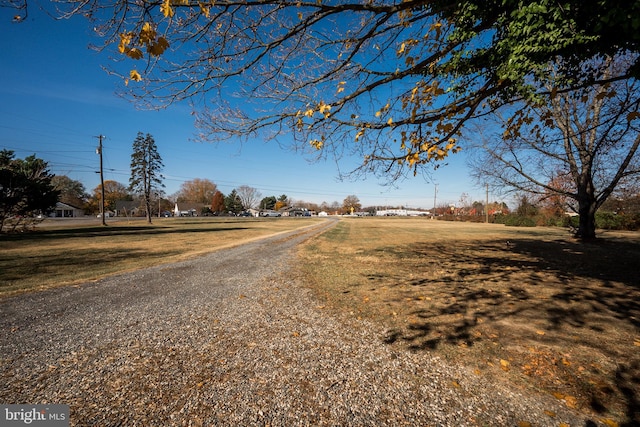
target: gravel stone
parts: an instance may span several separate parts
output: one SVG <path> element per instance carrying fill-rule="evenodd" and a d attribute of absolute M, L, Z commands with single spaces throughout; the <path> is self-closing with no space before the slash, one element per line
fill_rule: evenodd
<path fill-rule="evenodd" d="M 274 426 L 492 426 L 523 425 L 546 426 L 594 424 L 550 396 L 527 393 L 504 384 L 491 384 L 464 366 L 454 366 L 425 352 L 412 353 L 384 342 L 385 331 L 371 323 L 324 310 L 308 289 L 289 274 L 296 244 L 335 224 L 328 220 L 316 226 L 263 239 L 187 261 L 150 268 L 81 285 L 21 295 L 0 301 L 0 401 L 7 403 L 57 403 L 71 405 L 71 426 L 209 426 L 213 425 Z"/>

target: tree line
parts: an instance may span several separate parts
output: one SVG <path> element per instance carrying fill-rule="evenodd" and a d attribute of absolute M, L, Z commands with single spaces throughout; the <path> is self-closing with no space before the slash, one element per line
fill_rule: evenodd
<path fill-rule="evenodd" d="M 341 206 L 336 201 L 331 205 L 324 203 L 319 205 L 302 201 L 294 201 L 285 194 L 265 197 L 256 189 L 247 185 L 240 186 L 226 195 L 219 191 L 216 184 L 210 180 L 197 178 L 183 183 L 175 194 L 167 196 L 164 191 L 163 163 L 153 136 L 139 132 L 133 142 L 131 158 L 131 173 L 128 187 L 114 180 L 106 180 L 88 193 L 83 183 L 63 175 L 54 175 L 50 173 L 47 162 L 32 155 L 22 159 L 16 159 L 14 151 L 0 150 L 0 231 L 25 231 L 55 209 L 57 202 L 61 202 L 84 211 L 86 215 L 105 214 L 116 212 L 118 202 L 133 202 L 139 215 L 144 215 L 150 224 L 153 217 L 165 212 L 172 213 L 175 204 L 193 203 L 201 205 L 199 215 L 237 215 L 250 209 L 277 210 L 294 205 L 311 211 L 324 209 L 339 213 L 360 207 L 358 198 L 354 195 L 346 197 Z"/>

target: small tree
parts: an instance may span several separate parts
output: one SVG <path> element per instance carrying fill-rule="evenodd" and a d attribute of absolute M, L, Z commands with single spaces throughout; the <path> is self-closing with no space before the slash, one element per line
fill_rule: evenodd
<path fill-rule="evenodd" d="M 116 210 L 116 201 L 121 200 L 126 200 L 131 201 L 133 198 L 128 189 L 124 184 L 113 180 L 106 180 L 104 183 L 105 205 L 105 209 L 110 210 Z M 102 191 L 102 187 L 100 183 L 93 190 L 93 195 L 89 200 L 86 207 L 92 212 L 97 212 L 99 208 Z"/>
<path fill-rule="evenodd" d="M 83 183 L 79 181 L 73 180 L 67 176 L 63 175 L 57 175 L 52 177 L 51 182 L 54 188 L 60 192 L 59 201 L 78 208 L 84 207 L 89 197 L 87 194 Z"/>
<path fill-rule="evenodd" d="M 346 213 L 347 212 L 348 212 L 360 210 L 361 206 L 361 205 L 360 201 L 358 197 L 354 195 L 349 195 L 344 199 L 343 203 L 343 207 Z"/>
<path fill-rule="evenodd" d="M 164 166 L 153 137 L 149 134 L 143 136 L 142 132 L 139 132 L 133 144 L 133 152 L 131 158 L 131 166 L 130 189 L 142 195 L 145 206 L 148 223 L 151 223 L 151 196 L 154 190 L 158 190 L 164 187 L 162 181 L 163 177 L 160 172 Z"/>
<path fill-rule="evenodd" d="M 262 199 L 260 203 L 260 209 L 267 210 L 275 209 L 274 208 L 276 204 L 277 200 L 274 196 L 270 196 Z"/>
<path fill-rule="evenodd" d="M 49 173 L 47 163 L 33 155 L 23 159 L 14 159 L 14 152 L 9 150 L 1 150 L 0 155 L 0 232 L 3 228 L 7 220 L 11 220 L 11 231 L 15 231 L 20 226 L 26 227 L 37 215 L 46 214 L 55 208 L 60 192 L 54 188 L 51 182 L 53 176 Z"/>
<path fill-rule="evenodd" d="M 227 211 L 231 212 L 237 215 L 243 210 L 243 207 L 240 198 L 237 193 L 235 189 L 225 198 L 225 204 Z"/>
<path fill-rule="evenodd" d="M 225 199 L 224 195 L 220 191 L 216 191 L 212 199 L 211 206 L 211 211 L 218 214 L 225 211 Z"/>
<path fill-rule="evenodd" d="M 285 207 L 290 206 L 290 201 L 287 195 L 283 194 L 279 196 L 274 206 L 274 210 L 279 210 Z"/>

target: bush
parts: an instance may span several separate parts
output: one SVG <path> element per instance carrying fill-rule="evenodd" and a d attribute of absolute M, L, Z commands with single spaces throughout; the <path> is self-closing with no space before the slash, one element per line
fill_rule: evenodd
<path fill-rule="evenodd" d="M 535 218 L 526 216 L 514 215 L 506 215 L 504 224 L 507 226 L 526 227 L 536 227 L 536 222 Z"/>

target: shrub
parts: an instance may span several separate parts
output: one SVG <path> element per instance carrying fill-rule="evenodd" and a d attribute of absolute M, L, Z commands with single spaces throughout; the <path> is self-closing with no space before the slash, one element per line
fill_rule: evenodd
<path fill-rule="evenodd" d="M 526 216 L 514 215 L 506 215 L 504 224 L 507 226 L 526 227 L 536 227 L 536 222 L 535 218 L 530 217 Z"/>

